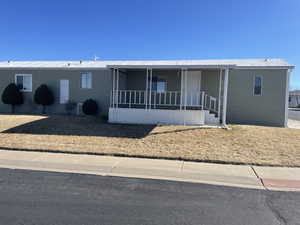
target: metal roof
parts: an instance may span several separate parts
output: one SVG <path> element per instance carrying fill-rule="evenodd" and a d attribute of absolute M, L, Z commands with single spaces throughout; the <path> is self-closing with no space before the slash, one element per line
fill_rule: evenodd
<path fill-rule="evenodd" d="M 300 90 L 292 90 L 294 91 L 289 91 L 289 94 L 292 95 L 300 95 Z"/>
<path fill-rule="evenodd" d="M 0 61 L 0 69 L 20 69 L 24 68 L 31 69 L 43 69 L 41 68 L 50 69 L 103 69 L 116 67 L 121 68 L 143 68 L 147 67 L 152 68 L 178 68 L 182 67 L 199 68 L 219 68 L 226 67 L 249 68 L 261 67 L 274 68 L 293 68 L 295 67 L 282 59 L 224 59 L 220 60 L 159 60 L 149 61 L 151 60 L 143 61 Z"/>

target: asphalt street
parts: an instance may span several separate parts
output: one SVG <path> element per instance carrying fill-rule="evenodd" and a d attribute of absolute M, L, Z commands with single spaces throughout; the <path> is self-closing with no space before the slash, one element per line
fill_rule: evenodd
<path fill-rule="evenodd" d="M 0 224 L 10 225 L 21 224 L 58 225 L 62 224 L 95 225 L 106 225 L 111 224 L 120 225 L 146 225 L 167 224 L 227 225 L 240 225 L 295 224 L 300 224 L 300 193 L 294 192 L 274 192 L 263 190 L 259 190 L 179 182 L 144 179 L 139 179 L 60 173 L 19 170 L 5 169 L 0 169 Z"/>
<path fill-rule="evenodd" d="M 289 119 L 295 120 L 299 120 L 300 122 L 300 110 L 290 109 L 289 112 L 289 116 L 288 114 Z"/>

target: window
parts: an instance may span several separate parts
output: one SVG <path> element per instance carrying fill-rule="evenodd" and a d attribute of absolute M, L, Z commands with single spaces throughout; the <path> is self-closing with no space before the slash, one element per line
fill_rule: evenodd
<path fill-rule="evenodd" d="M 167 90 L 167 84 L 166 80 L 155 77 L 153 77 L 152 80 L 152 91 L 155 91 L 160 93 L 168 91 Z"/>
<path fill-rule="evenodd" d="M 254 95 L 257 96 L 261 96 L 262 94 L 262 77 L 260 76 L 255 76 L 254 81 Z"/>
<path fill-rule="evenodd" d="M 15 77 L 15 82 L 16 84 L 20 90 L 20 91 L 27 92 L 31 92 L 32 90 L 32 75 L 30 74 L 16 74 Z"/>
<path fill-rule="evenodd" d="M 166 81 L 161 79 L 157 81 L 157 86 L 156 91 L 159 92 L 166 92 L 167 86 L 166 85 Z"/>
<path fill-rule="evenodd" d="M 89 71 L 89 73 L 82 73 L 81 76 L 81 88 L 90 89 L 92 88 L 92 75 Z"/>

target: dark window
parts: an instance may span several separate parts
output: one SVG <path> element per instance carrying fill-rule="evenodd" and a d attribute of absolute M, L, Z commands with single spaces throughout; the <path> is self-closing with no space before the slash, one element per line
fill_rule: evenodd
<path fill-rule="evenodd" d="M 23 76 L 17 76 L 16 82 L 19 89 L 22 90 L 23 88 Z"/>
<path fill-rule="evenodd" d="M 254 85 L 254 95 L 260 96 L 261 94 L 262 96 L 262 77 L 258 76 L 255 76 Z"/>

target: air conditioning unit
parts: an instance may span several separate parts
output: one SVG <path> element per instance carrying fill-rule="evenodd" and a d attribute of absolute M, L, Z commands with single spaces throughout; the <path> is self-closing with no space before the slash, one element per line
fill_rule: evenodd
<path fill-rule="evenodd" d="M 82 116 L 80 115 L 84 115 L 83 111 L 82 110 L 83 103 L 79 102 L 81 103 L 77 103 L 77 115 Z"/>

